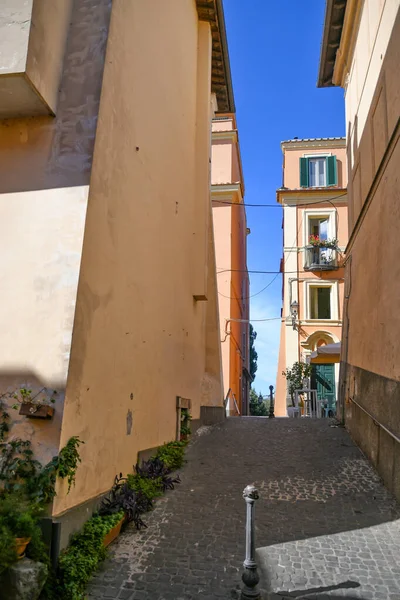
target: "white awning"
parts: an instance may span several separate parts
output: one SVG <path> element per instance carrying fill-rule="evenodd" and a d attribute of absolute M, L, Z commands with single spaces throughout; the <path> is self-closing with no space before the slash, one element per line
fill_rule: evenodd
<path fill-rule="evenodd" d="M 334 343 L 325 345 L 318 347 L 316 351 L 314 351 L 311 355 L 311 359 L 316 358 L 321 355 L 340 355 L 341 351 L 341 344 L 339 341 L 338 343 Z"/>

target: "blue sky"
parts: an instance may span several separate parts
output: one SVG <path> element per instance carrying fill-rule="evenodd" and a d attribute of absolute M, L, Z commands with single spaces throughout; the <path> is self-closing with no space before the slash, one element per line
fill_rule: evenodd
<path fill-rule="evenodd" d="M 321 89 L 316 88 L 325 4 L 325 0 L 245 0 L 224 0 L 224 5 L 246 192 L 245 202 L 252 204 L 276 203 L 276 190 L 282 182 L 282 159 L 280 141 L 296 137 L 324 137 L 345 135 L 343 91 L 335 88 Z M 278 271 L 282 252 L 281 208 L 255 208 L 247 207 L 247 221 L 252 233 L 248 238 L 248 270 Z M 279 342 L 280 320 L 266 322 L 253 322 L 257 334 L 258 370 L 254 384 L 256 390 L 266 394 L 270 384 L 275 385 Z M 280 317 L 282 284 L 280 274 L 267 289 L 251 298 L 251 319 Z M 256 294 L 270 282 L 275 275 L 255 274 L 251 276 L 251 294 Z"/>

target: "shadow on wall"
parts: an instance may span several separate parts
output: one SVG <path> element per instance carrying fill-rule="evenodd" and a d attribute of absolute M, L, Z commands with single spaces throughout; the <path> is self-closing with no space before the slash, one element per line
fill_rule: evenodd
<path fill-rule="evenodd" d="M 0 121 L 0 193 L 13 193 L 56 188 L 89 185 L 100 100 L 104 65 L 111 11 L 111 0 L 82 0 L 74 5 L 65 54 L 63 71 L 56 117 L 33 117 Z"/>
<path fill-rule="evenodd" d="M 45 464 L 58 454 L 63 412 L 65 392 L 64 384 L 62 387 L 53 382 L 44 381 L 33 371 L 16 371 L 0 371 L 0 393 L 13 393 L 24 387 L 32 391 L 33 396 L 45 387 L 47 392 L 46 396 L 51 396 L 54 391 L 58 392 L 54 395 L 55 403 L 50 405 L 54 408 L 54 414 L 51 419 L 25 416 L 19 414 L 19 409 L 13 409 L 12 406 L 18 403 L 14 398 L 3 398 L 2 402 L 10 417 L 8 439 L 17 438 L 28 440 L 32 443 L 32 447 L 36 459 Z"/>

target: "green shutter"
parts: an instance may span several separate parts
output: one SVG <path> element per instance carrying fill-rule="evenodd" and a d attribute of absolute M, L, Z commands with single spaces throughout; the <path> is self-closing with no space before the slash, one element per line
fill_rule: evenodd
<path fill-rule="evenodd" d="M 308 159 L 301 156 L 300 161 L 300 187 L 309 187 L 309 166 Z"/>
<path fill-rule="evenodd" d="M 337 185 L 337 163 L 336 156 L 329 156 L 326 158 L 327 178 L 327 186 L 333 186 Z"/>

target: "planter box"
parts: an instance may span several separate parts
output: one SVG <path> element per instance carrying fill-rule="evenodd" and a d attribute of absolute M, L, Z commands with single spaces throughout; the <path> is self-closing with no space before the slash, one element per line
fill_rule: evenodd
<path fill-rule="evenodd" d="M 121 529 L 122 526 L 125 520 L 125 515 L 109 532 L 105 537 L 103 541 L 103 546 L 106 547 L 113 541 L 117 538 L 120 533 Z"/>
<path fill-rule="evenodd" d="M 32 418 L 52 419 L 54 413 L 54 408 L 50 406 L 46 405 L 37 406 L 33 403 L 22 403 L 19 412 L 20 415 L 23 415 Z"/>

